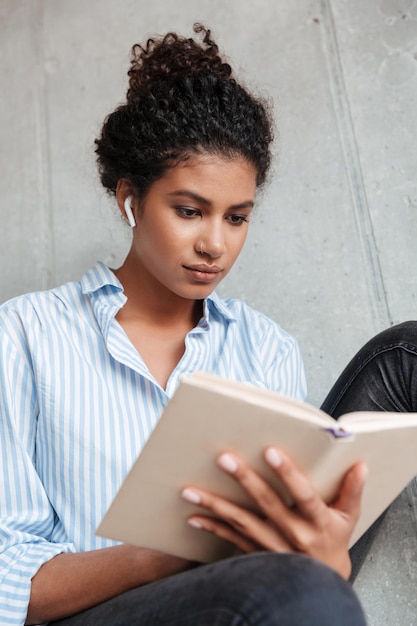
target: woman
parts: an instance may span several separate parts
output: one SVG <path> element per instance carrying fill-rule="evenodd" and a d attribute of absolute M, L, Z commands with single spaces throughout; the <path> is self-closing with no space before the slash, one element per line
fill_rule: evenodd
<path fill-rule="evenodd" d="M 237 300 L 221 300 L 213 290 L 232 267 L 244 243 L 257 190 L 265 181 L 270 161 L 271 125 L 267 107 L 237 83 L 207 30 L 196 25 L 202 43 L 172 35 L 134 47 L 126 103 L 108 116 L 96 144 L 101 180 L 132 228 L 132 246 L 123 265 L 114 271 L 99 263 L 80 280 L 49 291 L 20 297 L 2 306 L 0 319 L 1 371 L 1 506 L 0 615 L 7 624 L 55 622 L 69 626 L 96 624 L 203 624 L 365 624 L 362 611 L 348 583 L 350 561 L 347 546 L 358 516 L 366 469 L 360 462 L 348 472 L 336 501 L 327 507 L 293 463 L 274 447 L 265 451 L 265 460 L 290 489 L 298 507 L 289 511 L 270 488 L 240 459 L 227 454 L 217 459 L 221 468 L 239 480 L 265 512 L 258 518 L 204 491 L 185 490 L 183 497 L 200 502 L 215 518 L 202 515 L 189 519 L 192 525 L 226 537 L 248 554 L 204 567 L 158 552 L 114 543 L 95 536 L 96 527 L 177 386 L 179 374 L 199 369 L 237 380 L 245 380 L 300 398 L 306 397 L 304 373 L 297 343 L 275 323 Z"/>

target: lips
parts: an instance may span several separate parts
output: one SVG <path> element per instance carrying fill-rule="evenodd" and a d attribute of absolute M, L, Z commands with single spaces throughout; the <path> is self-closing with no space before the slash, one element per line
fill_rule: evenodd
<path fill-rule="evenodd" d="M 204 264 L 196 264 L 198 265 L 183 266 L 187 272 L 189 274 L 196 280 L 200 282 L 209 282 L 217 279 L 219 274 L 224 270 L 218 266 L 212 266 Z"/>

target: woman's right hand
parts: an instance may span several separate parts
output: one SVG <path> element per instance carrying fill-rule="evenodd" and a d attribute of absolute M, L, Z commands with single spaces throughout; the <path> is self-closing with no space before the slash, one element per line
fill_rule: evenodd
<path fill-rule="evenodd" d="M 331 504 L 326 504 L 306 476 L 299 470 L 291 459 L 273 446 L 265 450 L 265 459 L 270 468 L 275 472 L 292 496 L 295 505 L 289 508 L 276 491 L 240 458 L 229 453 L 222 454 L 218 459 L 219 466 L 239 482 L 257 506 L 259 515 L 240 507 L 216 495 L 195 487 L 187 487 L 183 492 L 184 498 L 205 508 L 211 516 L 193 515 L 189 520 L 190 524 L 214 534 L 233 543 L 242 551 L 270 550 L 280 552 L 295 552 L 305 554 L 322 561 L 346 578 L 350 576 L 351 564 L 348 551 L 349 541 L 360 513 L 361 497 L 367 473 L 366 465 L 357 462 L 345 475 L 338 495 Z"/>

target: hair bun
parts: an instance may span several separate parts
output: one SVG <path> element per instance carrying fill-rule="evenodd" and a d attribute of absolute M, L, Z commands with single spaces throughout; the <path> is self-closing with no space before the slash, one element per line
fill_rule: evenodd
<path fill-rule="evenodd" d="M 218 47 L 211 37 L 211 31 L 202 25 L 197 23 L 193 29 L 196 34 L 203 34 L 202 43 L 197 43 L 193 38 L 185 38 L 171 32 L 160 39 L 149 38 L 145 46 L 136 43 L 132 48 L 131 59 L 131 66 L 128 72 L 129 80 L 129 87 L 127 93 L 127 103 L 132 103 L 140 94 L 144 87 L 152 83 L 182 74 L 205 72 L 224 79 L 230 79 L 232 72 L 230 65 L 224 62 L 219 54 Z"/>

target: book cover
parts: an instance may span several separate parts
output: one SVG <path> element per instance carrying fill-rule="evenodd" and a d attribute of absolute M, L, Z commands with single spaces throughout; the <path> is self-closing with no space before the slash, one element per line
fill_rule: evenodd
<path fill-rule="evenodd" d="M 237 551 L 230 543 L 189 526 L 185 520 L 192 514 L 203 510 L 182 500 L 181 492 L 185 486 L 198 486 L 253 510 L 254 504 L 236 481 L 218 468 L 214 459 L 222 452 L 229 451 L 241 456 L 280 493 L 290 506 L 290 499 L 276 476 L 262 458 L 265 447 L 276 445 L 286 452 L 310 478 L 326 502 L 331 502 L 338 490 L 344 474 L 356 461 L 363 461 L 368 465 L 369 471 L 362 502 L 362 512 L 351 541 L 352 546 L 417 473 L 417 413 L 358 412 L 345 415 L 336 421 L 317 408 L 271 391 L 201 373 L 181 378 L 179 386 L 97 530 L 98 535 L 128 543 L 162 551 L 202 562 L 209 562 L 232 555 Z"/>

